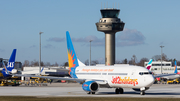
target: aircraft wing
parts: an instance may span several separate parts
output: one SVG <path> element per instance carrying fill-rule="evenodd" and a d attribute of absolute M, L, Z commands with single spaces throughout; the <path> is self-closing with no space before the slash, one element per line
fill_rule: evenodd
<path fill-rule="evenodd" d="M 180 77 L 180 75 L 176 74 L 178 75 L 166 76 L 162 78 L 171 79 L 175 79 Z"/>
<path fill-rule="evenodd" d="M 165 77 L 174 75 L 178 75 L 175 73 L 171 73 L 173 74 L 161 74 L 153 76 L 156 78 L 159 77 Z"/>
<path fill-rule="evenodd" d="M 71 78 L 59 77 L 47 76 L 43 76 L 29 75 L 15 74 L 11 75 L 14 76 L 22 77 L 20 76 L 29 77 L 37 77 L 41 78 L 50 79 L 63 80 L 67 80 L 80 82 L 84 82 L 85 80 L 86 79 L 81 79 Z"/>
<path fill-rule="evenodd" d="M 42 67 L 45 68 L 57 70 L 65 71 L 69 71 L 69 69 L 61 68 L 48 67 Z"/>
<path fill-rule="evenodd" d="M 175 60 L 175 62 L 174 65 L 175 63 L 174 68 L 174 73 L 170 74 L 161 74 L 154 76 L 155 78 L 158 77 L 165 77 L 177 75 L 178 71 L 177 70 L 177 64 Z"/>
<path fill-rule="evenodd" d="M 80 79 L 72 78 L 68 77 L 70 78 L 64 77 L 60 77 L 46 76 L 42 76 L 32 75 L 24 74 L 26 75 L 18 74 L 12 74 L 12 76 L 16 76 L 21 77 L 21 76 L 28 77 L 37 77 L 41 78 L 50 79 L 63 80 L 76 81 L 77 82 L 84 83 L 86 80 L 86 79 Z M 94 81 L 101 85 L 106 85 L 107 83 L 108 82 L 104 80 L 90 79 L 92 80 L 87 80 L 88 81 Z"/>

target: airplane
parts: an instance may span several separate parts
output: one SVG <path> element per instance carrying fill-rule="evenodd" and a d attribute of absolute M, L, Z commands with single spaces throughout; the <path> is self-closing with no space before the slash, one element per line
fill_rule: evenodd
<path fill-rule="evenodd" d="M 170 74 L 155 74 L 156 79 L 158 76 L 158 78 L 161 77 L 165 78 L 174 77 L 178 77 L 177 73 L 178 74 L 180 74 L 180 72 L 177 71 L 177 67 L 176 62 L 175 60 L 174 73 Z M 152 63 L 153 59 L 150 59 L 146 67 L 149 71 L 152 66 Z"/>
<path fill-rule="evenodd" d="M 177 62 L 175 60 L 174 65 L 174 71 L 176 74 L 177 75 L 167 76 L 166 76 L 162 78 L 169 79 L 175 79 L 180 77 L 180 70 L 178 73 L 177 68 Z"/>
<path fill-rule="evenodd" d="M 151 68 L 153 59 L 150 59 L 146 67 L 149 71 L 150 69 Z"/>
<path fill-rule="evenodd" d="M 115 93 L 118 94 L 123 94 L 124 92 L 123 88 L 131 88 L 136 91 L 140 91 L 141 96 L 142 95 L 145 95 L 145 91 L 149 89 L 152 84 L 154 83 L 155 79 L 151 71 L 150 71 L 144 67 L 131 65 L 116 65 L 107 66 L 103 65 L 95 66 L 88 66 L 84 65 L 77 57 L 72 43 L 68 30 L 66 33 L 67 44 L 67 48 L 69 67 L 69 74 L 72 78 L 57 77 L 45 76 L 40 76 L 24 75 L 14 74 L 14 76 L 36 77 L 52 79 L 67 80 L 71 80 L 76 81 L 81 84 L 82 84 L 82 89 L 89 94 L 95 94 L 99 89 L 100 88 L 115 88 Z"/>
<path fill-rule="evenodd" d="M 17 73 L 17 69 L 14 69 L 15 60 L 16 54 L 16 49 L 13 49 L 12 53 L 9 60 L 7 64 L 7 66 L 5 66 L 4 62 L 2 62 L 4 66 L 4 67 L 1 72 L 3 75 L 4 76 L 0 79 L 5 79 L 13 76 L 11 75 Z"/>

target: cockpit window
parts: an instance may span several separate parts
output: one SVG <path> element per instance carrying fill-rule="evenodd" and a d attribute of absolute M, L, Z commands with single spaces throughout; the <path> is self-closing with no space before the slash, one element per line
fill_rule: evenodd
<path fill-rule="evenodd" d="M 152 74 L 152 72 L 139 72 L 139 75 L 145 75 Z"/>

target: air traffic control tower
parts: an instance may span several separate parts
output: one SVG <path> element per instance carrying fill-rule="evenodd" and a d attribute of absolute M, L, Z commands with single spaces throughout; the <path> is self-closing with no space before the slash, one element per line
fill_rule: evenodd
<path fill-rule="evenodd" d="M 115 63 L 115 33 L 119 31 L 123 31 L 125 23 L 121 21 L 120 17 L 119 19 L 118 17 L 120 10 L 121 9 L 102 9 L 100 10 L 102 17 L 99 22 L 96 23 L 97 30 L 105 33 L 105 64 L 108 65 L 114 65 Z"/>

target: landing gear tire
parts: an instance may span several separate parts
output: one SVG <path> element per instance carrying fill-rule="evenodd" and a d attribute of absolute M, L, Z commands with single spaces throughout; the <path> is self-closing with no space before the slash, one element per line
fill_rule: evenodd
<path fill-rule="evenodd" d="M 145 95 L 145 92 L 143 91 L 140 92 L 141 95 Z"/>
<path fill-rule="evenodd" d="M 120 94 L 123 94 L 124 92 L 125 91 L 121 88 L 119 88 Z"/>
<path fill-rule="evenodd" d="M 120 92 L 118 88 L 116 88 L 115 93 L 118 94 L 120 93 L 118 92 Z"/>
<path fill-rule="evenodd" d="M 92 94 L 95 94 L 95 92 L 92 92 Z"/>
<path fill-rule="evenodd" d="M 86 94 L 95 94 L 95 92 L 89 92 Z"/>
<path fill-rule="evenodd" d="M 125 91 L 121 88 L 116 88 L 115 93 L 118 94 L 123 94 L 124 92 Z"/>

